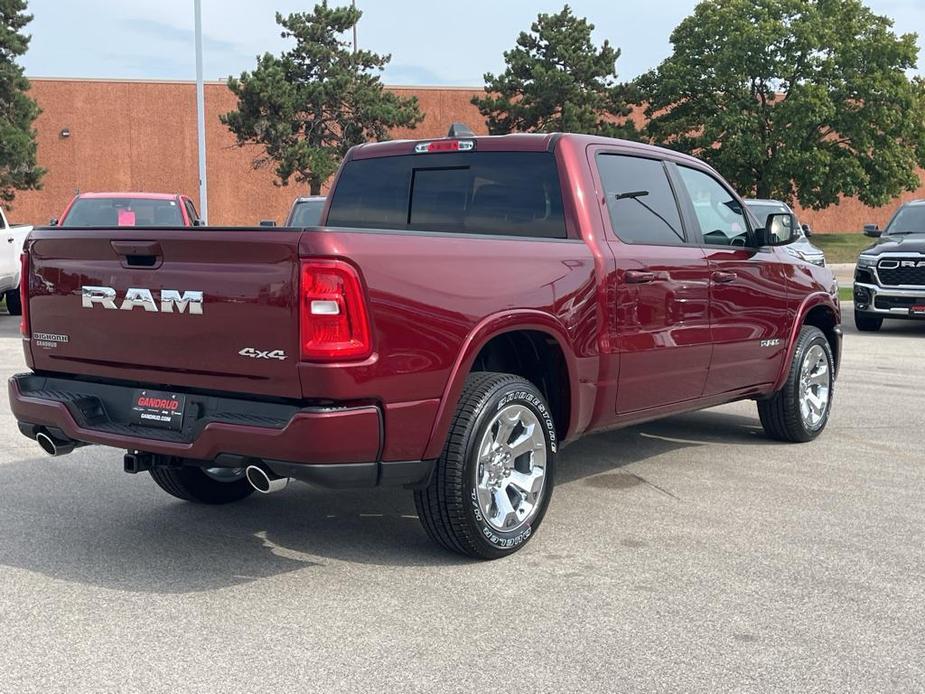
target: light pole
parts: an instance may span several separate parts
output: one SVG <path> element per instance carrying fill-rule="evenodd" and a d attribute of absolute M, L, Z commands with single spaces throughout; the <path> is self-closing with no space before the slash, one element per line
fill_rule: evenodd
<path fill-rule="evenodd" d="M 206 160 L 205 125 L 205 114 L 203 68 L 201 0 L 194 0 L 195 16 L 196 81 L 197 119 L 198 149 L 200 204 L 200 216 L 203 223 L 208 225 L 208 202 Z"/>
<path fill-rule="evenodd" d="M 357 51 L 357 27 L 356 22 L 353 27 L 353 53 L 355 54 Z M 352 7 L 355 9 L 356 5 L 356 0 L 351 0 Z"/>

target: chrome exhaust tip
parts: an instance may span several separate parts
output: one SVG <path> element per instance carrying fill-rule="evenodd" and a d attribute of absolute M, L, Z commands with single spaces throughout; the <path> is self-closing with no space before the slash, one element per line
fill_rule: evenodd
<path fill-rule="evenodd" d="M 285 489 L 289 482 L 289 478 L 279 476 L 263 466 L 255 465 L 251 465 L 246 468 L 245 473 L 246 478 L 253 488 L 258 492 L 265 494 L 270 494 Z"/>
<path fill-rule="evenodd" d="M 67 454 L 73 451 L 76 446 L 76 442 L 69 440 L 58 440 L 46 431 L 39 431 L 36 435 L 36 441 L 45 453 L 51 456 L 58 456 Z"/>

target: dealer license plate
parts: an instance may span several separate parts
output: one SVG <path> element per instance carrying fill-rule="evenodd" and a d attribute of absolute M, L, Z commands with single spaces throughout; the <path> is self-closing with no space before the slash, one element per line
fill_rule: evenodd
<path fill-rule="evenodd" d="M 148 390 L 135 390 L 133 396 L 130 420 L 133 424 L 177 430 L 182 428 L 186 399 L 186 395 Z"/>

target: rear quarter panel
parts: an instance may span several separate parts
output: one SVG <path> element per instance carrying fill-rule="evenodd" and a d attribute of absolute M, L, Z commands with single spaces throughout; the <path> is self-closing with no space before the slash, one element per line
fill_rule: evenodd
<path fill-rule="evenodd" d="M 422 418 L 432 423 L 439 407 L 455 407 L 452 385 L 465 377 L 467 355 L 473 359 L 479 348 L 495 335 L 519 329 L 540 329 L 561 342 L 572 374 L 589 372 L 587 361 L 597 364 L 598 310 L 595 262 L 590 249 L 579 240 L 542 240 L 450 234 L 340 230 L 304 233 L 299 252 L 304 257 L 331 257 L 349 260 L 360 268 L 366 285 L 375 344 L 373 355 L 363 363 L 348 365 L 300 364 L 301 387 L 305 397 L 333 397 L 337 394 L 359 393 L 385 404 L 387 430 L 390 417 Z"/>

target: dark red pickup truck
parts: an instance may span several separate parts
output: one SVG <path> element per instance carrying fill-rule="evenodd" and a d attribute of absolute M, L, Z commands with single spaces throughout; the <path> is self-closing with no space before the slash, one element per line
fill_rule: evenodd
<path fill-rule="evenodd" d="M 126 471 L 148 471 L 162 488 L 180 499 L 219 504 L 281 487 L 291 478 L 339 488 L 399 484 L 413 489 L 418 512 L 429 536 L 450 550 L 488 559 L 515 552 L 536 532 L 552 496 L 557 451 L 583 434 L 742 399 L 755 399 L 767 435 L 784 441 L 807 441 L 819 435 L 829 418 L 841 339 L 837 286 L 831 272 L 786 253 L 782 219 L 753 220 L 740 199 L 716 173 L 696 159 L 649 146 L 579 135 L 515 135 L 372 144 L 352 149 L 337 176 L 320 228 L 306 230 L 146 229 L 144 236 L 113 228 L 35 231 L 27 243 L 23 270 L 24 346 L 30 372 L 9 382 L 10 400 L 21 431 L 54 455 L 91 443 L 126 449 Z"/>

